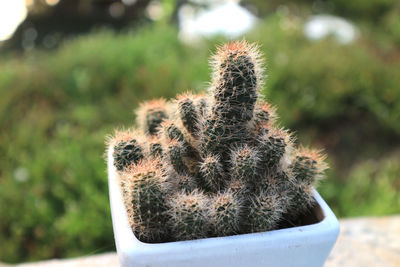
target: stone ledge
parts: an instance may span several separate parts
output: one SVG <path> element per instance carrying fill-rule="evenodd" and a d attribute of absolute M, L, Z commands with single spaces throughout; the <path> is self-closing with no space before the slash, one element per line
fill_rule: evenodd
<path fill-rule="evenodd" d="M 400 266 L 400 215 L 395 216 L 376 218 L 357 218 L 340 220 L 341 230 L 338 240 L 333 250 L 326 263 L 325 267 L 344 266 L 380 266 L 391 267 Z"/>
<path fill-rule="evenodd" d="M 84 257 L 67 259 L 55 259 L 44 261 L 29 263 L 19 264 L 15 266 L 22 267 L 79 267 L 103 267 L 119 266 L 119 261 L 116 253 L 112 252 L 107 253 Z"/>
<path fill-rule="evenodd" d="M 349 266 L 375 266 L 396 267 L 400 266 L 400 215 L 394 216 L 377 218 L 376 217 L 344 219 L 340 220 L 341 232 L 338 241 L 335 246 L 325 265 L 326 267 Z M 116 253 L 107 253 L 98 255 L 69 259 L 56 259 L 38 262 L 21 264 L 16 265 L 22 267 L 62 267 L 66 266 L 83 267 L 96 266 L 100 267 L 119 266 L 118 258 Z M 0 267 L 9 265 L 2 265 L 0 262 Z"/>

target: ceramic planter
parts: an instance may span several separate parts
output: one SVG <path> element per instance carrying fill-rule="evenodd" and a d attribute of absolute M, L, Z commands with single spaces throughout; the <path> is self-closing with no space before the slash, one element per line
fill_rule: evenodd
<path fill-rule="evenodd" d="M 113 164 L 112 148 L 108 154 L 108 178 L 113 227 L 117 251 L 122 266 L 254 266 L 323 266 L 324 263 L 337 239 L 339 232 L 339 223 L 332 211 L 318 193 L 314 191 L 314 196 L 318 205 L 313 211 L 314 223 L 308 225 L 272 231 L 223 237 L 210 238 L 187 241 L 172 242 L 152 244 L 141 242 L 135 237 L 129 225 L 126 211 L 118 182 L 118 175 Z"/>

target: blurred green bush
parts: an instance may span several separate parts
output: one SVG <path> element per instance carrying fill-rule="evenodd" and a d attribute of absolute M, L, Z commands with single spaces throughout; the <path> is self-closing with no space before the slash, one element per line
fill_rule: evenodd
<path fill-rule="evenodd" d="M 286 1 L 272 0 L 267 1 L 261 0 L 242 0 L 241 2 L 245 5 L 249 5 L 254 7 L 260 15 L 264 16 L 274 12 L 280 8 L 287 8 L 296 13 L 308 13 L 306 14 L 315 13 L 332 14 L 344 17 L 352 20 L 373 23 L 380 23 L 385 16 L 393 12 L 394 9 L 399 7 L 399 2 L 396 0 L 355 0 L 351 1 L 343 0 L 321 0 L 317 1 L 313 0 L 284 0 Z"/>
<path fill-rule="evenodd" d="M 114 244 L 108 200 L 107 181 L 103 156 L 105 135 L 111 133 L 114 127 L 129 126 L 133 123 L 133 110 L 140 101 L 161 96 L 168 98 L 188 89 L 198 91 L 207 88 L 209 79 L 208 56 L 215 43 L 223 42 L 222 38 L 200 42 L 192 47 L 181 44 L 177 38 L 177 32 L 171 27 L 155 26 L 125 34 L 102 31 L 67 42 L 59 49 L 48 54 L 38 51 L 21 56 L 5 56 L 0 58 L 2 69 L 0 73 L 0 166 L 0 260 L 12 262 L 89 254 L 114 249 Z M 246 37 L 250 40 L 259 42 L 267 57 L 268 75 L 265 91 L 268 100 L 277 106 L 285 126 L 298 131 L 302 142 L 326 148 L 332 168 L 330 179 L 322 184 L 321 191 L 340 216 L 387 214 L 399 212 L 399 197 L 395 190 L 385 196 L 388 189 L 398 185 L 399 170 L 394 164 L 396 157 L 376 162 L 371 160 L 398 148 L 400 143 L 400 65 L 399 60 L 388 60 L 369 45 L 374 39 L 362 37 L 354 44 L 343 46 L 331 39 L 315 42 L 308 41 L 302 34 L 299 17 L 275 15 L 264 21 Z"/>
<path fill-rule="evenodd" d="M 346 181 L 341 181 L 337 179 L 324 180 L 321 192 L 327 201 L 334 203 L 333 209 L 336 214 L 348 216 L 384 215 L 391 214 L 400 213 L 400 153 L 396 152 L 385 156 L 381 159 L 370 159 L 356 164 L 351 170 Z"/>
<path fill-rule="evenodd" d="M 366 44 L 370 40 L 362 39 L 351 45 L 340 45 L 332 39 L 315 42 L 310 42 L 304 38 L 301 29 L 301 24 L 296 17 L 277 17 L 268 20 L 249 36 L 251 40 L 256 40 L 261 43 L 268 59 L 269 75 L 266 91 L 267 96 L 280 107 L 282 117 L 288 125 L 299 125 L 311 122 L 321 124 L 342 123 L 336 119 L 344 118 L 357 120 L 362 115 L 376 119 L 384 129 L 400 133 L 400 93 L 398 85 L 400 81 L 399 61 L 386 61 L 384 57 L 380 58 L 376 51 L 370 50 Z"/>

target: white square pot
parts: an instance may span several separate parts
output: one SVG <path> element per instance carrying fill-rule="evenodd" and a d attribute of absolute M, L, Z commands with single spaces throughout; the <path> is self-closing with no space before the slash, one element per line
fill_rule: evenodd
<path fill-rule="evenodd" d="M 339 222 L 331 210 L 318 193 L 314 190 L 314 196 L 319 206 L 314 210 L 319 222 L 309 225 L 265 232 L 222 237 L 217 237 L 194 240 L 151 244 L 142 242 L 137 239 L 130 228 L 118 181 L 118 175 L 113 164 L 112 148 L 108 151 L 108 177 L 113 227 L 117 251 L 122 266 L 169 266 L 173 267 L 184 266 L 265 266 L 305 266 L 310 267 L 323 265 L 337 239 L 339 232 Z"/>

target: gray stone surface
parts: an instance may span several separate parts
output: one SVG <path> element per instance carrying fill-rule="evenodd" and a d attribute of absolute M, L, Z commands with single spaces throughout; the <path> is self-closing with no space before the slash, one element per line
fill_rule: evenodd
<path fill-rule="evenodd" d="M 325 265 L 327 267 L 347 266 L 356 267 L 382 266 L 387 267 L 400 267 L 400 215 L 395 216 L 376 218 L 362 218 L 344 219 L 340 220 L 341 228 L 341 232 L 338 241 L 335 246 Z M 16 266 L 27 267 L 62 267 L 66 266 L 81 267 L 90 267 L 94 266 L 103 267 L 119 266 L 117 254 L 113 253 L 103 254 L 72 259 L 57 259 L 32 263 L 20 264 Z M 9 265 L 2 265 L 0 262 L 0 267 Z"/>
<path fill-rule="evenodd" d="M 45 261 L 30 263 L 20 264 L 16 266 L 23 267 L 102 267 L 106 267 L 119 266 L 119 262 L 116 253 L 111 253 L 107 253 L 96 255 L 77 258 L 67 259 L 56 259 Z"/>
<path fill-rule="evenodd" d="M 346 219 L 340 220 L 341 232 L 338 240 L 326 263 L 326 267 L 342 266 L 367 267 L 369 266 L 400 267 L 400 216 L 390 216 L 392 217 L 372 218 L 364 218 Z"/>

